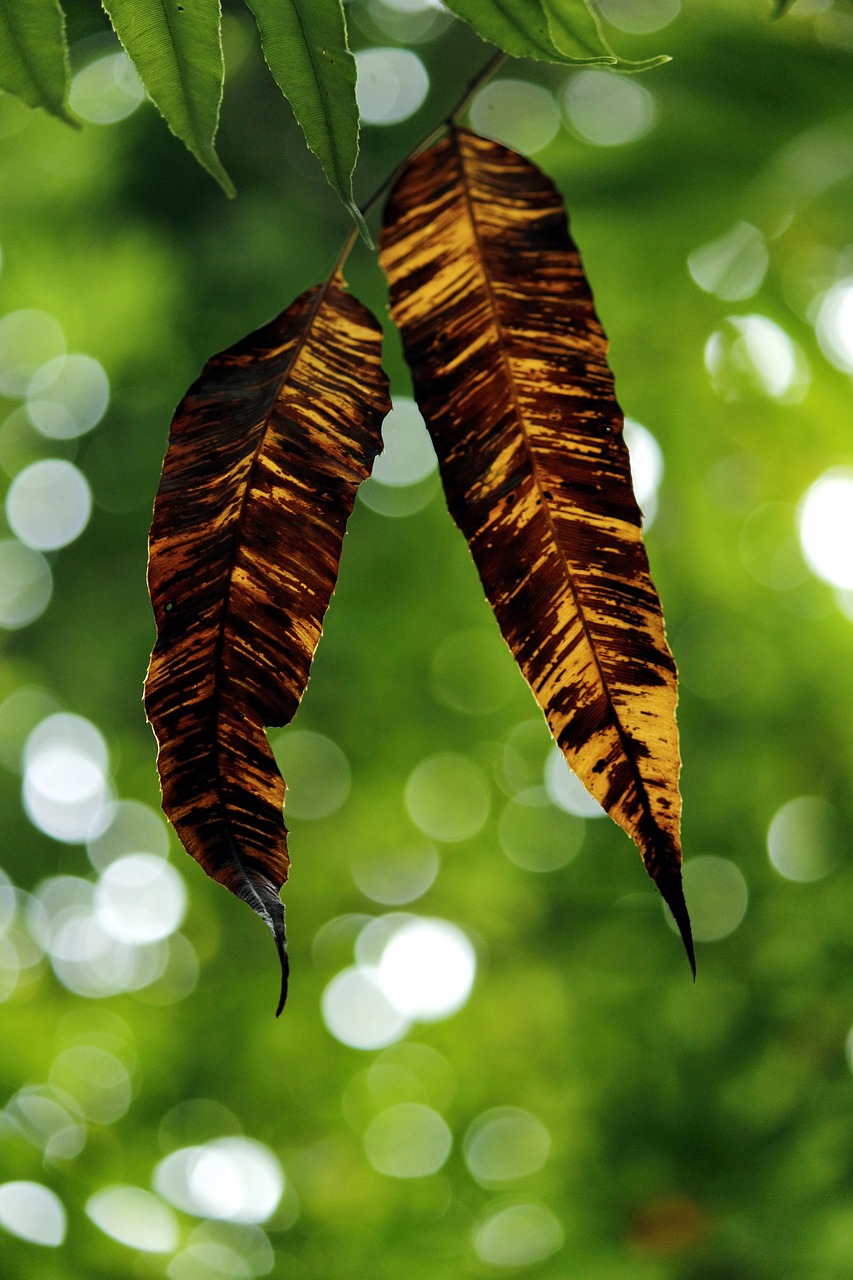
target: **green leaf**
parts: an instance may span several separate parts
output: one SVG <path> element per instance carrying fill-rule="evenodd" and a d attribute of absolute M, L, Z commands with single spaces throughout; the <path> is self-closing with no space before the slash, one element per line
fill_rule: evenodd
<path fill-rule="evenodd" d="M 102 0 L 114 28 L 150 96 L 172 130 L 230 197 L 235 194 L 234 188 L 214 149 L 213 140 L 217 130 L 224 74 L 220 29 L 220 0 Z"/>
<path fill-rule="evenodd" d="M 447 8 L 474 28 L 480 36 L 515 57 L 524 57 L 570 65 L 601 66 L 626 71 L 641 71 L 668 61 L 668 57 L 663 55 L 639 62 L 621 59 L 608 44 L 596 14 L 587 0 L 447 0 Z"/>
<path fill-rule="evenodd" d="M 474 28 L 478 35 L 513 56 L 560 63 L 574 63 L 581 61 L 586 64 L 610 66 L 616 62 L 616 56 L 605 48 L 601 53 L 586 53 L 581 56 L 564 51 L 555 41 L 545 9 L 543 0 L 447 0 L 447 8 Z"/>
<path fill-rule="evenodd" d="M 368 231 L 353 198 L 352 177 L 358 155 L 359 115 L 356 97 L 356 65 L 347 43 L 346 22 L 341 0 L 245 0 L 259 27 L 265 60 L 280 89 L 290 103 L 309 147 L 321 162 L 328 181 L 354 219 L 363 237 L 370 243 Z"/>
<path fill-rule="evenodd" d="M 571 61 L 588 63 L 594 60 L 611 66 L 618 71 L 637 72 L 655 67 L 671 60 L 667 55 L 660 55 L 641 61 L 633 61 L 620 58 L 610 46 L 604 34 L 598 15 L 588 0 L 540 0 L 547 19 L 550 36 L 555 46 Z"/>
<path fill-rule="evenodd" d="M 2 0 L 0 7 L 0 89 L 16 96 L 30 107 L 40 107 L 68 123 L 74 124 L 65 107 L 69 80 L 69 68 L 63 14 L 57 0 Z"/>

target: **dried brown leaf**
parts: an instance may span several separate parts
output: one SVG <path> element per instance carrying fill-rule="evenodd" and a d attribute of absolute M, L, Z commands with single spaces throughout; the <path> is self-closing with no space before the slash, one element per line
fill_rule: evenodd
<path fill-rule="evenodd" d="M 458 128 L 413 160 L 398 180 L 386 208 L 380 255 L 390 282 L 392 313 L 401 333 L 419 404 L 436 446 L 451 513 L 465 535 L 503 632 L 568 762 L 589 790 L 638 845 L 646 867 L 673 912 L 693 966 L 692 939 L 681 884 L 679 753 L 675 718 L 676 674 L 648 565 L 604 336 L 558 191 L 542 173 L 517 153 Z"/>
<path fill-rule="evenodd" d="M 210 876 L 248 903 L 273 930 L 282 964 L 281 1012 L 288 986 L 284 915 L 278 892 L 288 876 L 289 857 L 282 811 L 285 789 L 263 727 L 289 723 L 301 699 L 337 575 L 345 528 L 358 489 L 381 446 L 380 424 L 391 403 L 380 364 L 381 330 L 375 318 L 337 280 L 304 293 L 274 321 L 210 360 L 178 408 L 173 422 L 150 537 L 149 583 L 158 632 L 146 683 L 146 710 L 157 737 L 164 808 L 186 848 Z"/>

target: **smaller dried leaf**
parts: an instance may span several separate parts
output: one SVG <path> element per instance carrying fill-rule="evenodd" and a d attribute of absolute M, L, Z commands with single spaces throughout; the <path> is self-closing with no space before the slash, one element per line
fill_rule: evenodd
<path fill-rule="evenodd" d="M 278 892 L 288 876 L 289 857 L 282 811 L 285 789 L 263 727 L 290 722 L 303 693 L 337 575 L 345 529 L 359 483 L 366 478 L 381 447 L 381 421 L 391 406 L 381 365 L 381 329 L 374 317 L 336 281 L 305 292 L 272 322 L 209 361 L 179 407 L 173 421 L 150 537 L 149 583 L 158 632 L 146 683 L 146 710 L 157 737 L 164 808 L 186 848 L 210 876 L 248 903 L 273 930 L 282 965 L 281 1012 L 288 987 L 284 915 Z"/>

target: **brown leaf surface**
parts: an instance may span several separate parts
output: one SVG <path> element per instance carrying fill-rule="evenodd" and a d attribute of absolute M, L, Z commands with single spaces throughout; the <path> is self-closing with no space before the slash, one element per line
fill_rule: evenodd
<path fill-rule="evenodd" d="M 380 366 L 381 331 L 376 319 L 336 281 L 305 292 L 275 320 L 209 361 L 175 413 L 150 536 L 149 583 L 158 632 L 146 683 L 146 710 L 157 737 L 164 808 L 186 848 L 210 876 L 248 903 L 273 930 L 282 964 L 281 1012 L 288 986 L 284 915 L 278 892 L 288 876 L 289 858 L 282 812 L 285 788 L 263 728 L 290 722 L 302 696 L 337 575 L 345 528 L 359 486 L 381 447 L 380 423 L 390 407 L 386 378 Z"/>
<path fill-rule="evenodd" d="M 552 183 L 523 156 L 458 128 L 408 164 L 388 200 L 380 255 L 390 283 L 392 314 L 402 334 L 419 404 L 436 446 L 451 513 L 466 537 L 500 626 L 567 760 L 588 789 L 638 845 L 646 867 L 673 912 L 693 966 L 691 933 L 681 885 L 679 754 L 675 719 L 676 675 L 648 565 L 606 345 L 577 250 L 569 237 L 564 206 Z"/>

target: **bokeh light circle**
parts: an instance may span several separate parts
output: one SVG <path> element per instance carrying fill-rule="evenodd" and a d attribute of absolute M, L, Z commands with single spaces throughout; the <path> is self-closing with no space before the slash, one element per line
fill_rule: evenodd
<path fill-rule="evenodd" d="M 545 1163 L 551 1150 L 551 1135 L 538 1118 L 522 1108 L 505 1106 L 491 1109 L 479 1115 L 469 1128 L 464 1138 L 464 1156 L 471 1175 L 482 1185 L 487 1186 L 528 1176 L 538 1171 Z"/>
<path fill-rule="evenodd" d="M 351 778 L 348 760 L 339 746 L 327 736 L 312 731 L 289 729 L 275 735 L 271 740 L 274 755 L 287 784 L 285 803 L 286 817 L 315 820 L 327 817 L 339 810 L 345 802 L 350 792 Z"/>
<path fill-rule="evenodd" d="M 804 795 L 790 800 L 776 812 L 769 826 L 767 838 L 768 856 L 776 871 L 787 880 L 804 883 L 823 879 L 837 866 L 840 859 L 841 838 L 835 812 L 831 805 L 820 796 Z"/>
<path fill-rule="evenodd" d="M 519 79 L 501 79 L 487 85 L 476 94 L 470 110 L 472 128 L 478 133 L 527 154 L 534 154 L 549 144 L 557 134 L 561 124 L 559 108 L 552 93 L 543 86 Z"/>
<path fill-rule="evenodd" d="M 44 613 L 51 599 L 53 588 L 53 580 L 50 565 L 40 552 L 14 539 L 0 540 L 0 627 L 9 630 L 17 630 L 34 622 Z"/>
<path fill-rule="evenodd" d="M 802 399 L 809 385 L 810 371 L 802 351 L 779 325 L 765 316 L 753 314 L 742 316 L 728 316 L 709 338 L 704 349 L 705 364 L 715 391 L 725 400 L 734 401 L 765 397 L 784 403 L 794 403 Z"/>
<path fill-rule="evenodd" d="M 624 425 L 624 439 L 629 451 L 632 483 L 637 502 L 642 512 L 644 527 L 649 529 L 657 512 L 658 491 L 663 477 L 664 467 L 663 453 L 653 433 L 640 423 L 626 418 Z"/>
<path fill-rule="evenodd" d="M 95 911 L 98 922 L 106 933 L 120 941 L 138 945 L 155 942 L 170 936 L 181 925 L 186 909 L 187 897 L 184 881 L 175 868 L 154 854 L 139 853 L 124 856 L 111 863 L 100 877 L 95 893 Z"/>
<path fill-rule="evenodd" d="M 378 47 L 360 51 L 355 54 L 357 73 L 356 94 L 362 122 L 369 125 L 394 125 L 411 117 L 424 102 L 429 91 L 429 77 L 423 62 L 415 53 L 407 49 L 391 47 Z"/>
<path fill-rule="evenodd" d="M 606 21 L 620 30 L 633 34 L 648 34 L 661 29 L 673 21 L 681 11 L 681 0 L 597 0 L 597 7 Z"/>
<path fill-rule="evenodd" d="M 437 470 L 437 459 L 431 439 L 415 401 L 409 397 L 394 397 L 392 410 L 387 414 L 382 424 L 383 451 L 376 457 L 371 475 L 374 482 L 393 487 L 406 487 L 421 482 Z"/>
<path fill-rule="evenodd" d="M 21 542 L 39 551 L 60 549 L 73 541 L 83 532 L 90 518 L 92 507 L 91 491 L 85 477 L 74 464 L 62 459 L 46 459 L 30 464 L 14 478 L 6 499 L 6 513 L 10 526 Z"/>
<path fill-rule="evenodd" d="M 657 118 L 656 100 L 652 92 L 632 78 L 615 75 L 611 72 L 587 68 L 570 76 L 563 93 L 563 103 L 567 121 L 576 135 L 592 145 L 606 147 L 620 146 L 636 141 L 653 127 Z"/>
<path fill-rule="evenodd" d="M 429 838 L 442 842 L 454 842 L 472 838 L 481 831 L 488 817 L 491 801 L 488 779 L 482 769 L 467 757 L 454 753 L 443 753 L 423 760 L 410 774 L 405 787 L 406 807 L 413 822 Z"/>
<path fill-rule="evenodd" d="M 853 278 L 846 278 L 833 285 L 827 292 L 821 303 L 816 320 L 816 333 L 823 352 L 835 366 L 845 372 L 853 374 Z"/>
<path fill-rule="evenodd" d="M 727 937 L 738 928 L 745 915 L 749 897 L 747 884 L 739 868 L 729 859 L 716 856 L 699 856 L 684 861 L 682 870 L 684 893 L 691 919 L 693 939 L 697 942 L 717 942 Z M 665 914 L 670 927 L 677 932 L 677 927 L 667 907 Z"/>
<path fill-rule="evenodd" d="M 808 489 L 801 502 L 798 515 L 800 543 L 804 557 L 815 574 L 835 587 L 848 590 L 853 589 L 853 468 L 834 468 L 820 476 Z"/>
<path fill-rule="evenodd" d="M 37 1182 L 22 1180 L 0 1184 L 0 1223 L 9 1233 L 32 1243 L 50 1247 L 59 1247 L 64 1241 L 67 1228 L 67 1221 L 65 1209 L 59 1197 L 49 1188 Z"/>
<path fill-rule="evenodd" d="M 73 76 L 69 94 L 69 104 L 73 112 L 86 122 L 98 125 L 115 124 L 131 115 L 145 99 L 145 91 L 133 64 L 123 50 L 96 58 Z"/>
<path fill-rule="evenodd" d="M 423 842 L 402 849 L 357 856 L 352 860 L 351 871 L 354 882 L 361 892 L 377 903 L 394 906 L 401 905 L 414 901 L 428 891 L 436 879 L 440 866 L 440 858 L 434 845 Z"/>
<path fill-rule="evenodd" d="M 372 1166 L 379 1172 L 387 1176 L 403 1179 L 426 1177 L 436 1173 L 446 1162 L 452 1146 L 452 1134 L 442 1116 L 432 1108 L 419 1103 L 403 1102 L 387 1108 L 374 1118 L 364 1136 L 365 1152 Z"/>
<path fill-rule="evenodd" d="M 127 1247 L 150 1253 L 171 1253 L 177 1248 L 180 1238 L 180 1230 L 176 1214 L 160 1198 L 141 1188 L 125 1185 L 111 1185 L 102 1188 L 89 1197 L 85 1207 L 86 1215 L 102 1232 Z"/>
<path fill-rule="evenodd" d="M 31 379 L 27 391 L 27 412 L 31 421 L 43 435 L 55 439 L 73 439 L 89 431 L 103 418 L 109 403 L 109 381 L 101 364 L 92 357 L 80 353 L 58 357 L 42 366 Z"/>
<path fill-rule="evenodd" d="M 51 314 L 35 309 L 22 309 L 8 314 L 0 319 L 0 395 L 12 397 L 25 395 L 30 381 L 39 368 L 49 361 L 65 353 L 66 345 L 64 333 L 58 321 Z"/>
<path fill-rule="evenodd" d="M 517 1202 L 491 1211 L 475 1226 L 473 1236 L 474 1249 L 479 1259 L 486 1264 L 497 1267 L 514 1268 L 530 1266 L 543 1261 L 561 1249 L 564 1242 L 563 1228 L 553 1212 L 544 1206 L 531 1202 Z"/>
<path fill-rule="evenodd" d="M 106 744 L 96 727 L 83 717 L 65 713 L 58 713 L 40 722 L 27 738 L 24 750 L 23 802 L 27 814 L 36 826 L 55 839 L 72 843 L 84 840 L 92 822 L 110 796 L 107 778 L 108 758 Z"/>
<path fill-rule="evenodd" d="M 585 818 L 597 818 L 606 816 L 605 811 L 595 798 L 591 796 L 582 782 L 570 768 L 561 750 L 554 745 L 548 753 L 545 766 L 544 781 L 547 793 L 553 803 L 568 813 Z"/>
<path fill-rule="evenodd" d="M 268 1146 L 240 1135 L 214 1139 L 200 1145 L 182 1148 L 165 1157 L 155 1168 L 152 1183 L 155 1191 L 180 1210 L 201 1217 L 226 1220 L 237 1223 L 257 1224 L 267 1221 L 276 1210 L 285 1189 L 284 1173 L 278 1160 Z"/>
<path fill-rule="evenodd" d="M 446 1018 L 463 1006 L 470 994 L 476 973 L 476 955 L 470 940 L 456 925 L 442 919 L 416 918 L 396 929 L 383 949 L 377 972 L 377 985 L 392 1007 L 405 1017 L 422 1021 L 434 1021 Z"/>
<path fill-rule="evenodd" d="M 576 817 L 550 804 L 534 805 L 525 803 L 526 792 L 521 792 L 519 796 L 508 801 L 501 814 L 498 826 L 498 839 L 502 850 L 511 861 L 525 870 L 541 873 L 557 870 L 572 861 L 580 849 L 584 834 L 584 824 Z"/>
<path fill-rule="evenodd" d="M 696 249 L 688 256 L 688 267 L 691 277 L 702 290 L 727 301 L 742 301 L 754 295 L 762 284 L 769 264 L 769 254 L 764 237 L 760 230 L 751 224 L 740 221 L 723 236 Z"/>
<path fill-rule="evenodd" d="M 335 976 L 324 990 L 321 1005 L 323 1019 L 330 1033 L 342 1043 L 357 1049 L 368 1050 L 382 1048 L 402 1038 L 409 1029 L 410 1021 L 389 999 L 379 984 L 376 970 L 360 966 L 347 968 Z"/>

